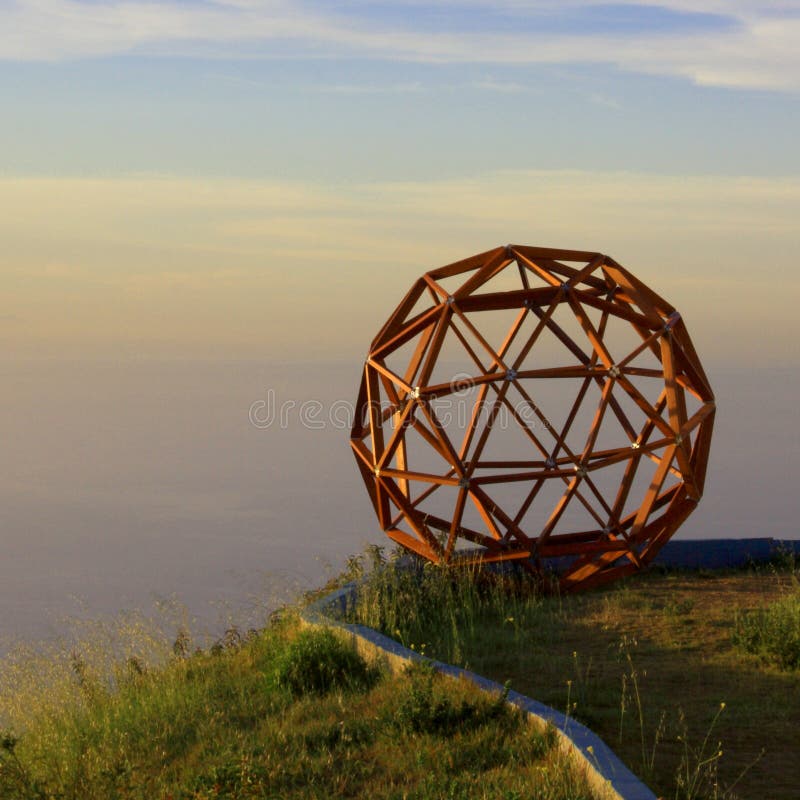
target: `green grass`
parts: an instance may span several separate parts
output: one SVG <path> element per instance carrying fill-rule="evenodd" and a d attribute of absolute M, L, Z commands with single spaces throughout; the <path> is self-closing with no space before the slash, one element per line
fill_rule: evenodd
<path fill-rule="evenodd" d="M 734 643 L 746 652 L 756 655 L 764 662 L 788 670 L 800 670 L 800 584 L 795 578 L 791 592 L 766 606 L 744 611 L 736 615 L 733 638 Z"/>
<path fill-rule="evenodd" d="M 538 731 L 499 697 L 476 691 L 468 682 L 446 679 L 421 666 L 394 677 L 379 672 L 329 631 L 301 629 L 289 614 L 265 630 L 242 639 L 232 631 L 209 651 L 194 651 L 185 633 L 170 647 L 152 648 L 152 659 L 124 654 L 111 665 L 90 648 L 79 648 L 54 659 L 17 659 L 0 664 L 0 682 L 5 692 L 0 707 L 4 729 L 0 739 L 0 796 L 5 800 L 61 800 L 255 798 L 506 798 L 539 797 L 545 800 L 578 800 L 591 797 L 584 781 L 557 750 L 553 730 Z"/>
<path fill-rule="evenodd" d="M 800 675 L 794 657 L 800 609 L 794 565 L 738 572 L 680 572 L 644 574 L 600 591 L 565 597 L 540 597 L 521 579 L 492 580 L 480 574 L 425 567 L 414 573 L 396 570 L 374 551 L 368 577 L 349 615 L 352 620 L 367 624 L 437 659 L 471 669 L 577 717 L 600 735 L 636 773 L 665 798 L 762 798 L 796 800 L 800 778 L 800 764 L 796 756 L 796 732 L 800 727 Z"/>

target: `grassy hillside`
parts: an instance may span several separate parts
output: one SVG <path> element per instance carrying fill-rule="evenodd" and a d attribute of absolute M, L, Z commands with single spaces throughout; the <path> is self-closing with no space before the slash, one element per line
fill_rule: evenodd
<path fill-rule="evenodd" d="M 555 750 L 553 732 L 537 733 L 501 701 L 418 667 L 396 678 L 378 673 L 329 633 L 302 631 L 292 611 L 266 628 L 243 637 L 233 629 L 212 647 L 197 651 L 185 632 L 169 642 L 140 621 L 129 621 L 111 633 L 39 655 L 30 653 L 0 661 L 0 799 L 51 800 L 374 797 L 379 798 L 590 798 L 586 785 Z M 351 561 L 350 576 L 368 573 L 350 616 L 440 660 L 468 667 L 578 717 L 602 736 L 638 774 L 667 798 L 795 799 L 800 781 L 795 732 L 800 728 L 800 587 L 794 563 L 749 571 L 650 573 L 597 592 L 567 597 L 541 597 L 523 580 L 427 568 L 400 572 L 376 550 L 366 571 L 363 558 Z"/>
<path fill-rule="evenodd" d="M 7 660 L 1 667 L 3 730 L 0 734 L 0 797 L 4 800 L 59 800 L 261 798 L 517 798 L 534 796 L 549 800 L 591 800 L 583 781 L 556 750 L 554 731 L 537 732 L 500 697 L 492 697 L 463 682 L 447 680 L 421 667 L 394 678 L 380 673 L 329 632 L 304 630 L 289 616 L 243 639 L 233 630 L 211 650 L 193 652 L 187 635 L 179 635 L 168 657 L 140 630 L 141 641 L 129 636 L 115 660 L 93 648 L 64 652 L 58 657 Z"/>

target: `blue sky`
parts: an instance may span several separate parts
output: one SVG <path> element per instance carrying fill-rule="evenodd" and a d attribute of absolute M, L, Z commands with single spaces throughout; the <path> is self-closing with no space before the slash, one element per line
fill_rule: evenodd
<path fill-rule="evenodd" d="M 572 35 L 622 34 L 718 32 L 739 26 L 735 15 L 640 4 L 599 4 L 595 5 L 530 3 L 431 3 L 363 2 L 353 1 L 335 3 L 336 15 L 341 19 L 369 20 L 377 26 L 428 33 L 485 33 L 489 31 L 509 35 L 523 34 Z M 332 3 L 309 3 L 305 6 L 321 14 L 331 11 Z"/>
<path fill-rule="evenodd" d="M 7 174 L 100 174 L 149 171 L 186 174 L 373 179 L 457 174 L 512 167 L 646 170 L 651 172 L 778 175 L 798 172 L 798 99 L 794 93 L 697 87 L 686 79 L 621 72 L 615 67 L 593 68 L 587 65 L 474 65 L 367 62 L 354 59 L 285 61 L 172 59 L 128 56 L 59 63 L 7 64 L 0 67 L 0 89 L 5 119 L 0 138 Z"/>
<path fill-rule="evenodd" d="M 87 175 L 136 172 L 366 180 L 429 175 L 453 176 L 498 168 L 623 169 L 648 172 L 777 175 L 798 172 L 797 138 L 800 133 L 800 4 L 669 0 L 663 3 L 507 2 L 264 2 L 260 0 L 87 2 L 83 0 L 11 0 L 0 7 L 0 98 L 4 111 L 0 140 L 3 174 Z"/>
<path fill-rule="evenodd" d="M 465 0 L 321 3 L 286 0 L 217 0 L 213 3 L 166 0 L 127 0 L 120 2 L 73 0 L 10 0 L 1 11 L 0 57 L 12 60 L 47 61 L 123 54 L 195 54 L 212 58 L 284 58 L 291 59 L 359 57 L 375 61 L 500 64 L 567 63 L 612 64 L 628 71 L 681 76 L 704 85 L 796 89 L 800 80 L 796 45 L 800 14 L 796 0 L 756 2 L 752 0 L 666 0 L 609 4 L 572 0 L 534 2 Z"/>

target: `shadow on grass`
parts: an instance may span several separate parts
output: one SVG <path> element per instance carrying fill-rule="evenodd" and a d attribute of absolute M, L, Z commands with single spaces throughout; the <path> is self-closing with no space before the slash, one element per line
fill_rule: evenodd
<path fill-rule="evenodd" d="M 784 578 L 776 572 L 652 573 L 610 589 L 577 596 L 541 598 L 430 570 L 404 577 L 379 566 L 377 578 L 372 576 L 351 616 L 440 660 L 466 667 L 501 683 L 509 680 L 514 689 L 576 717 L 604 739 L 634 771 L 665 797 L 736 797 L 757 799 L 796 800 L 800 779 L 796 733 L 800 726 L 798 674 L 765 667 L 733 647 L 732 636 L 736 610 L 754 608 L 780 595 Z"/>

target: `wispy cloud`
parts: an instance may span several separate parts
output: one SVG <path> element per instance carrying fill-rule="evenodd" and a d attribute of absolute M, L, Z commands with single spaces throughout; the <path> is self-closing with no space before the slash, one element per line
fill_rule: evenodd
<path fill-rule="evenodd" d="M 616 110 L 620 110 L 622 106 L 617 100 L 601 93 L 592 93 L 589 97 L 589 101 L 593 104 L 601 107 Z"/>
<path fill-rule="evenodd" d="M 512 94 L 527 91 L 529 87 L 517 82 L 511 81 L 503 81 L 490 78 L 486 78 L 473 83 L 472 87 L 477 89 L 508 94 Z"/>
<path fill-rule="evenodd" d="M 248 57 L 351 57 L 438 63 L 533 64 L 597 63 L 642 73 L 679 76 L 704 85 L 797 91 L 800 87 L 800 2 L 757 2 L 750 0 L 619 0 L 614 5 L 629 8 L 629 22 L 649 9 L 680 16 L 681 24 L 658 29 L 650 17 L 640 19 L 649 23 L 622 29 L 573 25 L 577 12 L 598 9 L 607 4 L 597 0 L 554 2 L 447 0 L 425 4 L 406 0 L 407 14 L 386 16 L 381 5 L 350 3 L 346 12 L 289 0 L 209 0 L 187 4 L 171 0 L 113 0 L 101 3 L 78 0 L 11 0 L 0 7 L 0 60 L 61 60 L 135 53 L 237 58 Z M 486 13 L 486 27 L 462 31 L 455 26 L 432 29 L 421 24 L 414 10 L 437 6 L 457 20 L 459 10 Z M 493 27 L 500 13 L 514 24 Z M 722 24 L 707 26 L 707 15 L 716 15 Z"/>
<path fill-rule="evenodd" d="M 406 83 L 368 84 L 320 84 L 313 89 L 323 93 L 335 94 L 358 95 L 387 94 L 401 94 L 418 93 L 427 91 L 421 82 L 410 82 Z"/>

